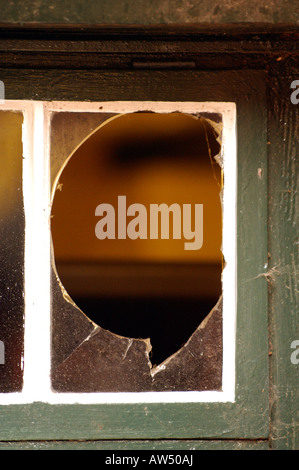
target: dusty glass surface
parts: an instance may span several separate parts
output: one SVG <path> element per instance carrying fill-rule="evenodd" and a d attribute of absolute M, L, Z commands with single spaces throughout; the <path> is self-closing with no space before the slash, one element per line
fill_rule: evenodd
<path fill-rule="evenodd" d="M 24 310 L 24 288 L 23 284 L 24 260 L 24 214 L 22 188 L 22 128 L 23 116 L 21 112 L 0 111 L 0 342 L 0 392 L 14 392 L 22 390 L 23 374 Z"/>
<path fill-rule="evenodd" d="M 100 128 L 87 139 L 87 118 L 90 131 L 97 128 L 100 119 L 111 117 L 99 114 L 85 116 L 78 113 L 57 113 L 52 120 L 51 153 L 51 176 L 53 184 L 61 167 L 73 150 L 75 151 L 60 175 L 53 192 L 51 227 L 53 241 L 52 278 L 52 384 L 56 391 L 137 391 L 160 390 L 220 390 L 222 381 L 222 290 L 221 277 L 223 261 L 221 249 L 222 237 L 222 219 L 221 202 L 222 172 L 219 160 L 221 119 L 220 115 L 195 116 L 180 114 L 134 113 L 116 117 Z M 155 231 L 152 226 L 152 207 L 156 204 L 174 205 L 162 236 L 162 213 Z M 192 211 L 201 204 L 203 208 L 202 228 Z M 127 213 L 124 228 L 121 209 Z M 188 208 L 191 215 L 188 226 Z"/>

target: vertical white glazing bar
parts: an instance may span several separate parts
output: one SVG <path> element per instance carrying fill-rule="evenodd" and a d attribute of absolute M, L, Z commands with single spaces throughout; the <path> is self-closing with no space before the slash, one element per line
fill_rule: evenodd
<path fill-rule="evenodd" d="M 23 394 L 28 397 L 28 401 L 40 400 L 49 393 L 50 385 L 50 281 L 49 251 L 50 243 L 49 218 L 49 192 L 48 163 L 45 150 L 48 141 L 43 102 L 34 102 L 31 106 L 27 132 L 27 143 L 28 153 L 25 157 L 24 168 L 24 193 L 26 228 L 25 235 L 25 331 L 24 382 Z"/>
<path fill-rule="evenodd" d="M 222 143 L 224 166 L 223 208 L 223 239 L 222 246 L 225 264 L 222 277 L 223 285 L 223 388 L 229 401 L 235 400 L 235 380 L 236 376 L 235 369 L 236 318 L 237 314 L 236 308 L 237 302 L 237 175 L 236 112 L 236 108 L 234 104 L 230 103 L 230 109 L 223 112 L 223 132 Z"/>

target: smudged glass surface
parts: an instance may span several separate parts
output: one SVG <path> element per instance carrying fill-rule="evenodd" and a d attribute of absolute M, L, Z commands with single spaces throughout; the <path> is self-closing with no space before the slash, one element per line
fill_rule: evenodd
<path fill-rule="evenodd" d="M 0 111 L 0 342 L 0 392 L 14 392 L 21 391 L 23 379 L 24 309 L 24 277 L 24 238 L 25 234 L 24 213 L 22 189 L 22 130 L 23 114 L 19 112 L 5 111 Z"/>
<path fill-rule="evenodd" d="M 57 277 L 54 267 L 55 264 L 53 260 L 51 271 L 51 294 L 52 298 L 51 307 L 51 366 L 52 371 L 69 356 L 94 329 L 94 324 L 87 316 L 83 314 L 73 302 L 69 301 L 69 297 Z M 51 122 L 51 142 L 50 153 L 51 163 L 50 170 L 52 187 L 55 187 L 55 181 L 61 169 L 70 155 L 83 140 L 100 125 L 114 115 L 103 113 L 94 113 L 58 112 L 53 114 Z"/>

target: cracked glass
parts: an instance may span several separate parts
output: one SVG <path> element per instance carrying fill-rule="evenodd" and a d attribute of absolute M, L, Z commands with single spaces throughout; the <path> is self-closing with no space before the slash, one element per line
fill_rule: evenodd
<path fill-rule="evenodd" d="M 1 155 L 0 162 L 0 392 L 7 393 L 21 391 L 23 382 L 24 317 L 24 289 L 23 285 L 24 261 L 24 242 L 25 232 L 22 184 L 22 130 L 23 116 L 21 112 L 6 111 L 0 110 L 0 151 Z"/>
<path fill-rule="evenodd" d="M 131 113 L 122 115 L 99 113 L 55 112 L 51 122 L 51 170 L 52 192 L 51 228 L 52 238 L 52 359 L 51 376 L 53 389 L 62 392 L 130 392 L 155 391 L 220 390 L 222 386 L 222 286 L 221 277 L 224 260 L 221 252 L 222 236 L 222 210 L 221 114 L 190 115 L 181 113 Z"/>

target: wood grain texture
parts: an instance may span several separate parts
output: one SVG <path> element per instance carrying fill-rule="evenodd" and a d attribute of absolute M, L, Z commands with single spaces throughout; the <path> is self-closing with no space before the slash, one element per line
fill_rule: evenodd
<path fill-rule="evenodd" d="M 66 3 L 61 0 L 52 0 L 48 2 L 42 2 L 38 0 L 30 0 L 25 3 L 20 0 L 12 2 L 3 2 L 1 9 L 0 22 L 7 22 L 26 23 L 31 22 L 40 23 L 44 22 L 51 23 L 85 23 L 92 24 L 96 23 L 107 24 L 149 24 L 230 23 L 244 22 L 251 23 L 261 22 L 270 23 L 298 23 L 299 16 L 298 9 L 292 0 L 269 0 L 264 7 L 256 0 L 249 3 L 245 0 L 216 2 L 189 0 L 182 1 L 157 0 L 133 2 L 133 0 L 115 1 L 112 6 L 109 0 L 86 1 L 76 0 Z"/>
<path fill-rule="evenodd" d="M 247 440 L 230 440 L 226 439 L 224 440 L 134 440 L 125 440 L 117 441 L 113 440 L 93 441 L 54 441 L 32 442 L 26 441 L 16 442 L 0 442 L 0 451 L 5 450 L 86 450 L 115 451 L 165 451 L 169 450 L 176 451 L 181 451 L 183 450 L 196 452 L 202 450 L 269 450 L 269 445 L 267 440 L 257 440 L 253 441 Z"/>
<path fill-rule="evenodd" d="M 151 28 L 131 26 L 122 29 L 115 27 L 76 25 L 60 27 L 56 25 L 33 25 L 20 27 L 0 25 L 0 41 L 1 67 L 17 69 L 59 69 L 86 70 L 110 69 L 114 70 L 155 69 L 237 69 L 247 67 L 251 69 L 265 68 L 268 63 L 278 65 L 277 59 L 284 67 L 298 52 L 299 33 L 297 27 L 289 26 L 283 31 L 272 29 L 265 25 L 255 28 L 250 32 L 244 27 L 231 25 L 223 27 L 219 25 L 215 31 L 211 26 L 201 27 L 189 26 L 172 28 L 168 26 Z"/>
<path fill-rule="evenodd" d="M 270 350 L 271 407 L 271 445 L 273 449 L 299 449 L 298 423 L 299 419 L 299 364 L 291 363 L 291 343 L 299 338 L 299 312 L 298 308 L 299 300 L 298 294 L 299 268 L 298 232 L 299 210 L 298 188 L 299 184 L 299 104 L 292 104 L 290 100 L 291 90 L 290 86 L 293 80 L 298 78 L 298 63 L 292 74 L 269 77 L 269 229 L 269 268 L 268 272 L 269 294 Z"/>

